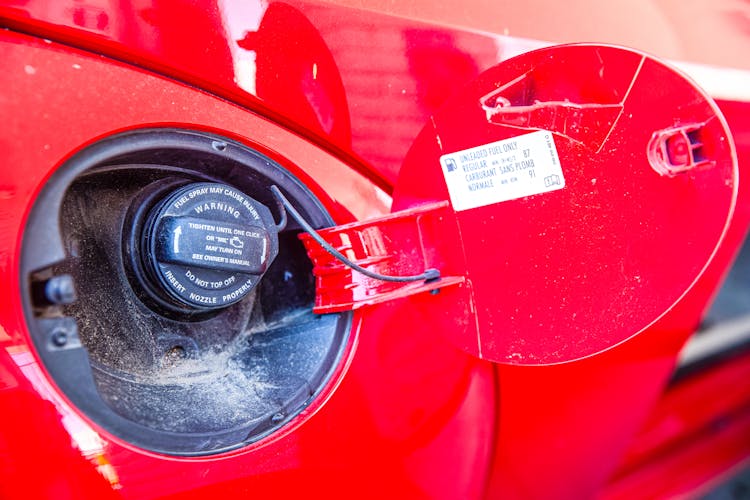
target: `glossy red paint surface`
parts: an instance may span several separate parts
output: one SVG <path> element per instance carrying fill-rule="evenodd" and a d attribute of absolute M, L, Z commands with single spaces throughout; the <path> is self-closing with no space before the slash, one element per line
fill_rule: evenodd
<path fill-rule="evenodd" d="M 72 1 L 4 1 L 0 11 L 3 24 L 99 52 L 175 77 L 260 111 L 347 157 L 351 164 L 375 176 L 385 186 L 394 184 L 406 151 L 428 118 L 444 101 L 482 71 L 507 58 L 549 43 L 536 40 L 565 42 L 598 41 L 625 44 L 668 58 L 745 68 L 743 19 L 746 13 L 728 8 L 661 6 L 649 1 L 594 7 L 582 1 L 572 5 L 539 7 L 512 3 L 503 6 L 504 16 L 486 15 L 499 5 L 481 1 L 465 2 L 459 10 L 431 2 L 342 1 L 368 10 L 353 9 L 321 2 L 300 1 L 282 2 L 207 2 L 199 7 L 175 0 L 160 0 L 145 6 L 123 2 L 82 4 Z M 282 67 L 274 59 L 282 47 L 290 47 Z M 693 9 L 706 22 L 697 29 L 689 13 Z M 274 20 L 281 11 L 294 30 Z M 346 101 L 348 113 L 333 107 Z M 351 133 L 341 132 L 344 123 L 351 123 Z M 602 23 L 590 23 L 592 14 Z M 529 17 L 528 11 L 545 11 Z M 561 17 L 578 21 L 560 22 Z M 725 36 L 712 36 L 718 30 Z"/>
<path fill-rule="evenodd" d="M 405 338 L 395 326 L 401 320 L 384 311 L 366 324 L 356 319 L 349 357 L 358 341 L 357 355 L 343 366 L 324 396 L 275 437 L 228 456 L 190 460 L 156 456 L 124 444 L 74 411 L 50 382 L 32 351 L 21 313 L 17 273 L 19 244 L 24 214 L 40 186 L 60 162 L 95 138 L 136 127 L 177 126 L 214 130 L 252 145 L 279 159 L 316 191 L 339 221 L 385 212 L 387 197 L 343 163 L 262 118 L 190 88 L 89 55 L 75 53 L 64 47 L 5 32 L 1 44 L 8 70 L 2 74 L 2 88 L 11 89 L 14 97 L 1 103 L 6 132 L 17 138 L 2 147 L 3 164 L 18 167 L 3 170 L 1 186 L 5 195 L 0 202 L 3 288 L 16 291 L 0 310 L 3 339 L 3 395 L 15 419 L 27 418 L 36 430 L 26 439 L 18 421 L 3 426 L 3 491 L 9 497 L 25 497 L 30 479 L 41 492 L 69 491 L 74 498 L 101 498 L 102 473 L 123 498 L 148 498 L 176 495 L 236 494 L 237 490 L 289 495 L 324 488 L 336 497 L 363 489 L 377 496 L 397 492 L 444 497 L 477 496 L 485 481 L 494 426 L 495 396 L 493 370 L 443 344 L 434 342 L 431 333 L 423 330 Z M 66 463 L 64 475 L 38 472 L 51 465 L 46 457 Z M 434 482 L 435 471 L 441 471 L 446 483 Z M 25 110 L 44 109 L 31 117 Z M 454 460 L 459 456 L 462 467 L 457 469 Z"/>
<path fill-rule="evenodd" d="M 2 430 L 4 495 L 25 497 L 32 493 L 99 498 L 112 486 L 124 497 L 295 494 L 326 491 L 332 496 L 357 496 L 504 497 L 587 497 L 599 492 L 629 446 L 638 446 L 638 428 L 661 399 L 681 345 L 692 332 L 746 232 L 750 220 L 748 183 L 740 182 L 736 214 L 711 265 L 671 314 L 635 338 L 603 353 L 571 363 L 546 366 L 493 366 L 477 361 L 439 340 L 440 321 L 426 296 L 413 301 L 405 314 L 398 301 L 377 305 L 358 315 L 358 346 L 337 390 L 315 415 L 302 415 L 292 431 L 263 445 L 218 459 L 177 460 L 143 453 L 115 440 L 78 416 L 48 382 L 30 350 L 18 303 L 17 256 L 23 214 L 42 182 L 62 159 L 100 136 L 133 127 L 177 124 L 219 131 L 263 150 L 296 172 L 323 199 L 339 223 L 386 214 L 389 199 L 372 184 L 391 191 L 407 151 L 426 122 L 451 95 L 497 61 L 538 46 L 538 42 L 480 33 L 324 4 L 292 3 L 209 2 L 201 7 L 163 0 L 144 7 L 118 4 L 32 1 L 3 3 L 0 13 L 4 25 L 117 58 L 199 87 L 267 116 L 287 129 L 199 92 L 107 61 L 69 53 L 69 48 L 3 32 L 2 85 L 13 98 L 0 98 L 4 120 L 2 163 L 23 167 L 0 172 L 0 278 L 9 298 L 0 307 L 1 344 L 10 355 L 2 357 L 3 397 L 14 416 Z M 749 453 L 740 425 L 725 440 L 702 434 L 695 460 L 705 465 L 703 479 L 734 465 L 721 446 L 733 442 L 736 456 Z M 747 104 L 720 101 L 738 146 L 742 179 L 747 171 L 750 142 Z M 701 486 L 673 474 L 648 477 L 664 492 L 672 481 L 681 482 L 672 492 Z M 619 475 L 616 486 L 632 476 L 631 491 L 639 491 L 638 463 Z M 48 471 L 48 464 L 62 459 L 71 466 L 63 476 Z M 32 417 L 35 435 L 18 435 Z M 289 67 L 278 59 L 279 46 L 289 55 Z M 696 390 L 696 396 L 711 398 L 711 387 Z M 691 51 L 664 53 L 689 58 Z M 691 40 L 687 28 L 676 39 Z M 660 52 L 652 43 L 639 48 Z M 87 448 L 84 438 L 99 444 Z"/>
<path fill-rule="evenodd" d="M 698 376 L 688 376 L 675 384 L 649 416 L 610 486 L 605 492 L 605 498 L 631 498 L 635 495 L 654 497 L 666 497 L 689 494 L 699 488 L 704 490 L 722 479 L 722 475 L 747 462 L 746 443 L 750 441 L 750 391 L 746 384 L 736 383 L 749 377 L 750 367 L 747 355 L 728 361 L 716 368 Z M 681 479 L 670 484 L 662 480 L 666 476 L 676 476 Z M 706 394 L 714 394 L 713 398 L 706 398 Z"/>
<path fill-rule="evenodd" d="M 520 55 L 480 75 L 432 117 L 407 156 L 394 192 L 394 210 L 448 198 L 452 200 L 459 249 L 453 251 L 466 269 L 466 299 L 457 303 L 452 315 L 458 317 L 467 310 L 467 329 L 441 328 L 457 346 L 489 361 L 519 364 L 549 364 L 571 361 L 604 351 L 638 333 L 645 332 L 686 293 L 705 268 L 722 239 L 734 209 L 737 175 L 732 139 L 714 103 L 673 70 L 640 53 L 604 46 L 575 45 L 546 48 Z M 706 162 L 678 173 L 663 173 L 661 168 L 675 168 L 668 159 L 651 157 L 650 144 L 677 133 L 680 127 L 699 127 Z M 542 168 L 553 147 L 559 157 L 560 175 L 550 175 L 565 188 L 541 193 L 547 184 L 533 184 L 552 170 Z M 456 202 L 478 198 L 491 190 L 504 189 L 512 199 L 462 210 Z M 534 131 L 546 131 L 546 143 L 530 143 Z M 509 152 L 486 155 L 499 140 Z M 458 171 L 448 171 L 445 158 L 457 158 Z M 534 185 L 532 196 L 518 196 L 518 190 Z M 465 191 L 449 190 L 446 184 L 469 186 Z"/>
<path fill-rule="evenodd" d="M 747 400 L 743 400 L 743 389 L 737 385 L 737 374 L 747 369 L 747 356 L 743 356 L 706 374 L 700 374 L 668 389 L 649 412 L 648 420 L 629 445 L 615 476 L 611 495 L 622 493 L 627 495 L 641 488 L 656 495 L 684 494 L 693 489 L 706 489 L 736 471 L 738 462 L 746 459 L 748 438 L 745 416 Z M 750 164 L 750 104 L 723 102 L 721 107 L 733 133 L 741 167 Z M 750 217 L 750 204 L 741 201 L 737 206 L 733 223 L 727 235 L 728 242 L 720 250 L 716 260 L 732 259 L 732 249 L 737 247 L 746 233 Z M 747 200 L 750 195 L 750 183 L 741 182 L 738 200 Z M 720 279 L 718 266 L 708 271 L 714 280 Z M 726 432 L 717 432 L 715 424 L 726 423 Z M 673 481 L 665 478 L 678 478 Z"/>
<path fill-rule="evenodd" d="M 517 38 L 535 39 L 558 43 L 598 42 L 622 45 L 656 54 L 663 58 L 707 64 L 723 67 L 750 68 L 750 63 L 745 56 L 747 40 L 748 5 L 730 0 L 720 0 L 711 3 L 697 2 L 686 3 L 678 0 L 617 0 L 606 2 L 591 2 L 587 0 L 571 0 L 563 4 L 544 0 L 529 0 L 521 4 L 512 0 L 475 0 L 458 4 L 417 0 L 331 0 L 335 4 L 372 10 L 401 17 L 425 20 L 438 24 L 507 35 Z"/>
<path fill-rule="evenodd" d="M 172 0 L 155 2 L 145 8 L 128 3 L 91 5 L 41 1 L 3 4 L 0 8 L 3 24 L 87 48 L 175 77 L 257 110 L 310 137 L 348 158 L 350 163 L 386 186 L 394 183 L 404 155 L 428 117 L 455 89 L 498 61 L 498 54 L 512 55 L 534 43 L 456 31 L 372 13 L 309 2 L 210 2 L 198 8 Z"/>
<path fill-rule="evenodd" d="M 640 446 L 637 435 L 642 424 L 651 412 L 659 412 L 666 387 L 676 363 L 676 354 L 698 324 L 704 309 L 746 234 L 750 218 L 747 201 L 750 197 L 750 184 L 740 181 L 737 210 L 719 251 L 692 293 L 679 303 L 671 316 L 656 324 L 647 335 L 640 335 L 602 354 L 571 363 L 541 367 L 499 365 L 498 370 L 501 420 L 489 496 L 507 498 L 543 497 L 552 488 L 562 497 L 592 496 L 601 489 L 628 448 Z M 750 159 L 750 136 L 745 132 L 749 125 L 746 103 L 725 105 L 726 116 L 737 145 L 741 179 Z M 727 459 L 721 442 L 714 442 L 709 434 L 704 434 L 698 446 L 704 451 L 695 458 L 708 470 L 730 472 L 737 462 Z M 654 475 L 654 482 L 664 488 L 679 487 L 679 481 L 672 482 L 673 475 Z M 747 441 L 738 441 L 739 453 L 747 454 Z M 714 398 L 713 389 L 701 394 L 704 399 Z M 545 471 L 543 482 L 539 480 L 539 471 Z M 639 489 L 637 479 L 630 492 Z M 639 469 L 636 465 L 631 473 L 636 474 Z"/>
<path fill-rule="evenodd" d="M 434 297 L 435 308 L 447 314 L 441 332 L 459 348 L 486 360 L 518 364 L 549 364 L 573 360 L 606 350 L 643 330 L 669 311 L 701 274 L 720 244 L 734 209 L 737 179 L 733 140 L 715 104 L 679 74 L 641 53 L 605 46 L 574 45 L 546 48 L 518 56 L 483 74 L 438 112 L 414 143 L 397 183 L 392 216 L 324 230 L 321 234 L 341 252 L 356 256 L 360 265 L 389 276 L 416 275 L 428 268 L 443 270 L 442 286 L 458 285 L 462 299 Z M 408 285 L 376 281 L 348 269 L 306 236 L 306 243 L 317 277 L 316 309 L 323 312 L 350 309 L 440 287 L 440 282 Z M 552 176 L 563 189 L 547 192 L 544 161 L 550 150 L 563 168 Z M 512 198 L 491 204 L 487 193 L 494 190 Z M 533 142 L 534 131 L 549 131 L 545 141 Z M 535 190 L 530 197 L 517 194 L 531 186 Z M 439 204 L 451 199 L 452 211 Z"/>

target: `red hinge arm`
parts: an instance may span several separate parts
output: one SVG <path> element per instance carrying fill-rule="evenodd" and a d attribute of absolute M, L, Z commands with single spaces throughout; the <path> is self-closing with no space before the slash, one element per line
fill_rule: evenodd
<path fill-rule="evenodd" d="M 313 273 L 316 278 L 316 293 L 314 313 L 327 313 L 356 309 L 363 306 L 375 304 L 433 290 L 463 282 L 465 277 L 458 267 L 449 263 L 445 257 L 461 253 L 454 215 L 448 202 L 441 202 L 398 212 L 380 218 L 323 229 L 317 232 L 333 247 L 355 263 L 373 272 L 391 276 L 419 274 L 429 268 L 436 268 L 442 272 L 439 280 L 396 283 L 370 278 L 350 268 L 325 250 L 306 233 L 302 233 L 300 237 L 314 266 Z"/>

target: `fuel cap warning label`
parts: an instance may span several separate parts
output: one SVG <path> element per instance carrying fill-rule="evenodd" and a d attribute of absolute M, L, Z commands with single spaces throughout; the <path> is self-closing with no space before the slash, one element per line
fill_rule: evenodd
<path fill-rule="evenodd" d="M 440 156 L 441 166 L 454 210 L 459 211 L 480 207 L 533 195 L 554 191 L 565 187 L 565 182 L 552 132 L 541 130 L 524 135 Z"/>

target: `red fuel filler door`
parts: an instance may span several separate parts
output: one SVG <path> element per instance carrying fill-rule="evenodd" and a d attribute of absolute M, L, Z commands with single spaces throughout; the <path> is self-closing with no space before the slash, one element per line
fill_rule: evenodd
<path fill-rule="evenodd" d="M 323 230 L 321 235 L 351 259 L 371 270 L 390 275 L 415 274 L 431 267 L 441 270 L 441 279 L 432 282 L 390 283 L 369 278 L 344 266 L 307 237 L 303 238 L 314 262 L 317 285 L 316 311 L 326 312 L 367 307 L 395 299 L 389 306 L 407 318 L 411 309 L 435 312 L 425 326 L 468 352 L 490 361 L 520 364 L 544 364 L 564 362 L 595 354 L 638 334 L 671 309 L 702 274 L 722 240 L 734 209 L 738 180 L 734 147 L 726 123 L 714 102 L 688 79 L 656 59 L 638 52 L 610 46 L 570 45 L 545 48 L 518 56 L 486 71 L 438 111 L 418 136 L 405 161 L 394 194 L 392 216 Z M 415 327 L 405 320 L 405 330 Z"/>

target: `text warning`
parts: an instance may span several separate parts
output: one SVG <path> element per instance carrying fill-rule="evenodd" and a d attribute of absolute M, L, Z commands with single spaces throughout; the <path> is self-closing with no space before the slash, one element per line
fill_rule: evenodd
<path fill-rule="evenodd" d="M 440 161 L 453 208 L 458 211 L 481 207 L 501 202 L 553 191 L 564 188 L 565 182 L 552 133 L 544 130 L 440 156 Z"/>

